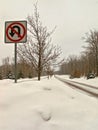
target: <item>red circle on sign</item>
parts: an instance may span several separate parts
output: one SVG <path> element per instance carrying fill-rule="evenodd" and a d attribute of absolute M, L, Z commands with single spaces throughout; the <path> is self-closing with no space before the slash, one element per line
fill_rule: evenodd
<path fill-rule="evenodd" d="M 11 24 L 7 27 L 6 34 L 9 40 L 13 42 L 17 42 L 21 41 L 24 37 L 26 33 L 26 30 L 24 26 L 22 26 L 24 25 L 18 22 L 15 22 Z M 17 35 L 19 35 L 19 38 L 16 40 L 14 40 L 14 39 L 10 37 L 8 33 L 10 32 L 8 32 L 10 28 L 11 30 L 13 27 L 11 26 L 15 25 L 16 25 L 16 24 L 22 27 L 23 31 L 23 34 L 21 35 L 20 36 L 16 30 L 14 30 Z"/>

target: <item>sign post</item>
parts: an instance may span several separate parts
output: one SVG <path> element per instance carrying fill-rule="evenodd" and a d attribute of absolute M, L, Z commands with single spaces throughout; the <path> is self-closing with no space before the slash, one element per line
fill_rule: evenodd
<path fill-rule="evenodd" d="M 15 65 L 14 69 L 15 67 L 14 73 L 15 79 L 15 83 L 17 83 L 17 43 L 25 43 L 27 40 L 27 21 L 8 21 L 6 22 L 5 23 L 5 43 L 14 43 L 15 44 L 14 53 Z"/>
<path fill-rule="evenodd" d="M 14 71 L 15 79 L 15 83 L 17 83 L 17 44 L 16 42 L 14 48 L 15 46 L 15 53 L 14 51 L 15 55 L 14 57 L 15 59 L 15 64 Z"/>

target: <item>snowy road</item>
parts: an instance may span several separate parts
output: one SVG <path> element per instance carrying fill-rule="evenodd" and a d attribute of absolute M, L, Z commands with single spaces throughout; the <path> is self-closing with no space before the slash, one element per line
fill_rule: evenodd
<path fill-rule="evenodd" d="M 78 82 L 69 80 L 67 80 L 58 76 L 55 76 L 57 79 L 65 83 L 66 84 L 67 84 L 71 87 L 75 89 L 80 91 L 81 92 L 86 93 L 84 94 L 89 94 L 91 96 L 97 97 L 98 99 L 98 87 L 90 85 L 83 83 Z"/>

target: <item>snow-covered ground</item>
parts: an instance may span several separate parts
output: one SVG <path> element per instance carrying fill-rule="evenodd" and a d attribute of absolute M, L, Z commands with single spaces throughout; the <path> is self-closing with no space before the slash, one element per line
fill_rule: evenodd
<path fill-rule="evenodd" d="M 98 130 L 98 99 L 84 94 L 77 91 L 71 88 L 53 77 L 51 79 L 43 78 L 40 82 L 35 79 L 25 79 L 19 80 L 17 84 L 15 84 L 13 80 L 1 80 L 0 83 L 0 130 Z M 89 80 L 83 78 L 81 79 L 74 79 L 74 81 L 77 81 L 86 82 L 90 84 L 98 86 L 98 78 L 93 79 Z M 68 77 L 64 76 L 61 77 L 67 78 Z"/>

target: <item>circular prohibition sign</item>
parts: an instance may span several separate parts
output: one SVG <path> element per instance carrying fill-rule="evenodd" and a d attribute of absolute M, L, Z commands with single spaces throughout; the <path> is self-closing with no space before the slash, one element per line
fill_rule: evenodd
<path fill-rule="evenodd" d="M 14 22 L 8 26 L 6 30 L 6 35 L 10 41 L 15 42 L 15 43 L 18 42 L 22 40 L 26 34 L 26 30 L 23 24 L 22 24 L 18 22 Z M 22 28 L 23 32 L 23 34 L 19 34 L 19 32 L 12 27 L 15 25 L 16 25 Z M 14 39 L 13 37 L 9 36 L 10 34 L 9 33 L 9 29 L 11 29 L 18 37 L 18 39 Z"/>

